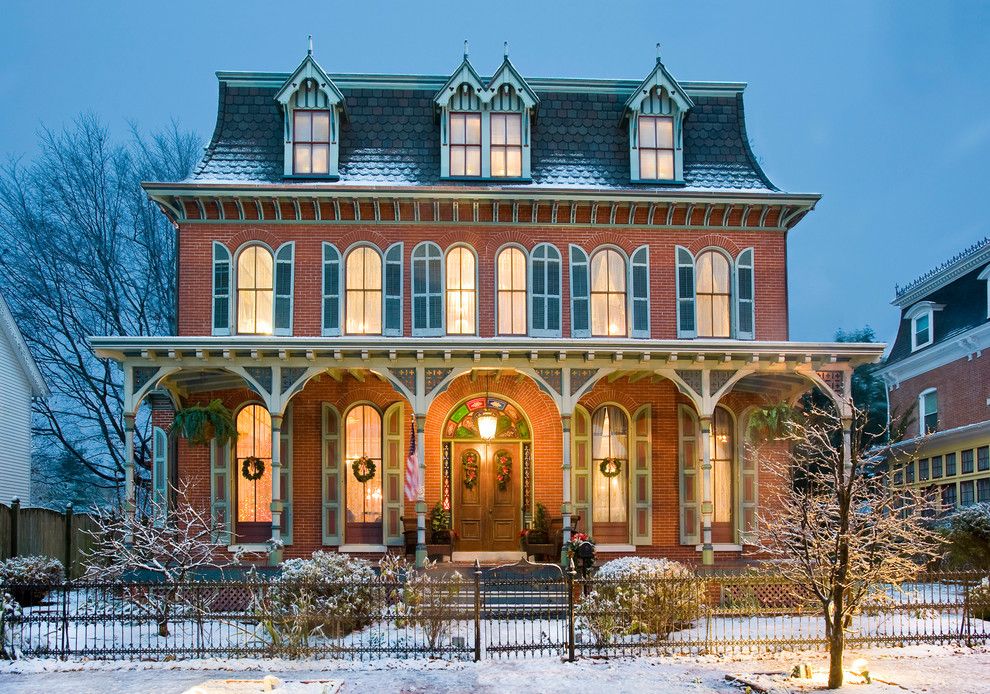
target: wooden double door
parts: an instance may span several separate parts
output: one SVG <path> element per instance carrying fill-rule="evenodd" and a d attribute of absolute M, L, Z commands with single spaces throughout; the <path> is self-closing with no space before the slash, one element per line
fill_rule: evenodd
<path fill-rule="evenodd" d="M 459 536 L 455 548 L 460 551 L 516 551 L 520 549 L 521 507 L 521 444 L 517 442 L 480 443 L 470 442 L 455 442 L 453 446 L 453 474 L 454 526 Z M 511 460 L 511 472 L 508 482 L 500 486 L 497 480 L 498 465 L 496 459 L 499 454 L 507 454 Z M 472 474 L 464 464 L 465 456 L 474 456 L 477 461 L 477 479 L 471 483 Z"/>

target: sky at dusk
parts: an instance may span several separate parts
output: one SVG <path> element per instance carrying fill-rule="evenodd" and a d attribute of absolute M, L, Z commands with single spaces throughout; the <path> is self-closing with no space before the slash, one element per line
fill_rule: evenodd
<path fill-rule="evenodd" d="M 463 39 L 470 40 L 472 62 L 482 74 L 490 74 L 500 61 L 503 41 L 509 40 L 512 60 L 525 76 L 644 78 L 653 67 L 656 41 L 661 43 L 664 63 L 677 80 L 746 81 L 746 124 L 753 149 L 772 181 L 786 192 L 820 192 L 824 199 L 789 236 L 790 338 L 798 340 L 830 340 L 835 330 L 872 325 L 882 341 L 893 339 L 898 313 L 889 304 L 896 283 L 903 284 L 990 233 L 985 207 L 990 197 L 990 2 L 613 2 L 573 0 L 566 2 L 265 2 L 28 2 L 5 0 L 0 5 L 0 156 L 33 156 L 39 126 L 60 127 L 85 110 L 96 113 L 123 138 L 131 121 L 144 128 L 159 128 L 173 119 L 208 140 L 216 118 L 217 70 L 291 71 L 305 54 L 307 33 L 314 35 L 315 55 L 326 71 L 449 74 L 460 62 Z"/>

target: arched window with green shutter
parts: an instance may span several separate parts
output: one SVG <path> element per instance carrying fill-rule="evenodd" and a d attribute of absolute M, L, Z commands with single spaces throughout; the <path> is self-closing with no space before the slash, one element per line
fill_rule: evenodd
<path fill-rule="evenodd" d="M 403 242 L 397 242 L 388 247 L 385 254 L 384 285 L 384 317 L 383 334 L 387 336 L 401 336 L 403 313 L 402 306 L 403 284 Z"/>
<path fill-rule="evenodd" d="M 590 337 L 590 306 L 588 267 L 588 256 L 583 249 L 574 245 L 569 245 L 571 311 L 571 337 Z"/>
<path fill-rule="evenodd" d="M 275 255 L 274 300 L 274 334 L 284 336 L 292 335 L 293 312 L 294 258 L 294 242 L 288 242 L 279 247 Z"/>
<path fill-rule="evenodd" d="M 561 287 L 562 279 L 560 251 L 551 244 L 541 243 L 534 248 L 530 256 L 530 335 L 538 337 L 561 337 Z"/>
<path fill-rule="evenodd" d="M 649 248 L 646 244 L 636 249 L 631 256 L 632 321 L 631 336 L 637 338 L 650 338 Z"/>
<path fill-rule="evenodd" d="M 694 338 L 697 333 L 695 311 L 695 278 L 694 257 L 686 248 L 677 247 L 675 251 L 676 259 L 677 333 L 678 338 Z"/>
<path fill-rule="evenodd" d="M 322 246 L 323 253 L 322 294 L 322 336 L 337 336 L 341 335 L 340 312 L 341 260 L 339 251 L 334 245 L 325 241 Z"/>
<path fill-rule="evenodd" d="M 742 251 L 736 259 L 736 312 L 737 339 L 755 339 L 754 283 L 754 252 L 751 247 Z"/>
<path fill-rule="evenodd" d="M 213 268 L 212 335 L 229 336 L 230 334 L 231 265 L 231 252 L 222 244 L 215 241 L 212 246 Z"/>
<path fill-rule="evenodd" d="M 440 336 L 444 333 L 443 316 L 443 255 L 438 245 L 431 242 L 422 242 L 413 249 L 411 260 L 412 268 L 412 315 L 414 336 Z"/>

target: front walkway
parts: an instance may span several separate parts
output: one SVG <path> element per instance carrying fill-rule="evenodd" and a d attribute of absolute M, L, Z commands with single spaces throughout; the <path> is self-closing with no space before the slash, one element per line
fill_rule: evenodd
<path fill-rule="evenodd" d="M 371 664 L 342 663 L 333 661 L 216 660 L 158 663 L 23 661 L 0 665 L 0 692 L 32 694 L 160 692 L 164 694 L 181 693 L 207 680 L 226 677 L 251 678 L 272 674 L 286 681 L 309 679 L 330 679 L 343 681 L 342 692 L 466 692 L 487 693 L 522 692 L 599 693 L 606 688 L 612 694 L 658 691 L 674 693 L 737 693 L 744 689 L 725 680 L 727 675 L 739 676 L 773 692 L 802 692 L 820 688 L 820 682 L 790 680 L 782 675 L 799 662 L 809 662 L 821 680 L 827 665 L 824 654 L 782 654 L 757 658 L 680 657 L 674 658 L 625 658 L 567 663 L 557 659 L 509 660 L 466 663 L 435 661 L 383 661 Z M 990 691 L 985 673 L 990 672 L 990 650 L 935 646 L 917 646 L 900 649 L 880 649 L 848 653 L 847 664 L 859 657 L 866 658 L 874 678 L 873 687 L 862 687 L 860 678 L 850 675 L 843 690 L 875 694 L 952 691 L 957 694 L 980 694 Z"/>

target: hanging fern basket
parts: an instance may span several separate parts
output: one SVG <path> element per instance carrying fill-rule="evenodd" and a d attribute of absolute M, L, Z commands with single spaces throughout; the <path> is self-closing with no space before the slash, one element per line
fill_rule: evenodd
<path fill-rule="evenodd" d="M 237 437 L 236 425 L 231 411 L 225 407 L 220 399 L 215 399 L 207 405 L 195 405 L 184 408 L 175 414 L 174 426 L 181 436 L 189 441 L 190 445 L 204 446 L 209 445 L 211 441 L 215 441 L 222 446 L 235 441 Z"/>

